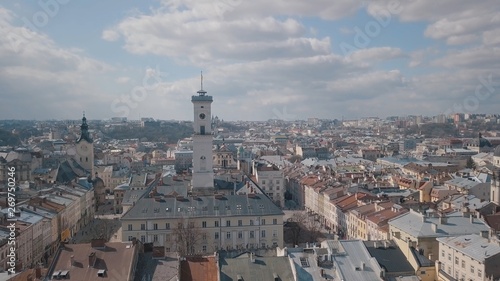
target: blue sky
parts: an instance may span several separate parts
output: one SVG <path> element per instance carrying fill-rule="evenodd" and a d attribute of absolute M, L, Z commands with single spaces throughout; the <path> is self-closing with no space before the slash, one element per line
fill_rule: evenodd
<path fill-rule="evenodd" d="M 416 114 L 433 115 L 458 111 L 473 113 L 498 113 L 500 80 L 500 9 L 494 0 L 476 2 L 464 0 L 387 0 L 367 1 L 350 0 L 328 1 L 277 0 L 273 1 L 220 0 L 104 1 L 45 0 L 41 1 L 5 1 L 0 4 L 0 71 L 0 119 L 77 119 L 84 110 L 90 119 L 106 119 L 117 116 L 132 118 L 149 117 L 160 119 L 190 119 L 192 114 L 190 98 L 199 88 L 200 71 L 204 72 L 205 90 L 214 97 L 213 114 L 227 120 L 303 119 L 313 117 L 333 119 Z"/>

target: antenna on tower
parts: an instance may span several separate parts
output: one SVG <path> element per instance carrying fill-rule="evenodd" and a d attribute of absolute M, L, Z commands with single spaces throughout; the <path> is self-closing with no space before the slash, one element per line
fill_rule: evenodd
<path fill-rule="evenodd" d="M 201 89 L 197 92 L 199 95 L 200 96 L 204 96 L 207 92 L 203 90 L 203 75 L 201 70 Z"/>
<path fill-rule="evenodd" d="M 85 117 L 85 111 L 83 111 L 83 117 Z"/>

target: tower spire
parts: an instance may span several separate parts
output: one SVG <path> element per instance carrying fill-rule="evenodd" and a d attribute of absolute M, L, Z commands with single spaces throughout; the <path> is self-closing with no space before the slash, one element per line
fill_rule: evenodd
<path fill-rule="evenodd" d="M 201 89 L 197 92 L 199 95 L 200 96 L 205 96 L 205 95 L 207 92 L 203 90 L 203 75 L 201 70 Z"/>

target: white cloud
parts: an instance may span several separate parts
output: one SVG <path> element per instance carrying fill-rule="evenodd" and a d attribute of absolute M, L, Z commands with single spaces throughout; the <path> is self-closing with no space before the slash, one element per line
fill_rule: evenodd
<path fill-rule="evenodd" d="M 123 77 L 125 76 L 116 78 L 116 83 L 122 84 L 126 84 L 130 81 L 130 77 Z"/>
<path fill-rule="evenodd" d="M 103 39 L 107 41 L 117 41 L 120 37 L 119 33 L 111 29 L 107 29 L 102 32 L 102 39 Z"/>

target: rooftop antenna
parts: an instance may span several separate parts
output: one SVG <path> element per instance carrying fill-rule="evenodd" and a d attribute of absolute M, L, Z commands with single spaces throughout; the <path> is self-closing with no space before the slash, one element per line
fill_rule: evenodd
<path fill-rule="evenodd" d="M 207 92 L 203 90 L 203 75 L 201 70 L 201 89 L 197 92 L 200 96 L 204 96 Z"/>
<path fill-rule="evenodd" d="M 85 119 L 85 111 L 83 111 L 83 116 Z"/>

